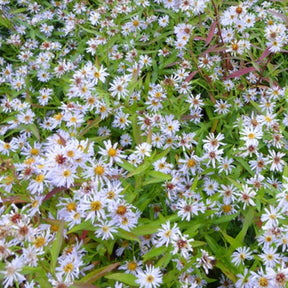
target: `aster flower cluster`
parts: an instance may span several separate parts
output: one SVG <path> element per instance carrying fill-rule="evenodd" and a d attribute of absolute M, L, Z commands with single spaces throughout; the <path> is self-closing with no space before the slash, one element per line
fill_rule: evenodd
<path fill-rule="evenodd" d="M 237 2 L 206 0 L 150 0 L 84 1 L 69 0 L 49 1 L 20 0 L 0 1 L 0 274 L 2 287 L 46 288 L 91 287 L 217 287 L 221 288 L 286 287 L 288 280 L 288 225 L 288 201 L 287 134 L 288 118 L 286 58 L 288 42 L 287 9 L 284 2 L 250 0 Z"/>

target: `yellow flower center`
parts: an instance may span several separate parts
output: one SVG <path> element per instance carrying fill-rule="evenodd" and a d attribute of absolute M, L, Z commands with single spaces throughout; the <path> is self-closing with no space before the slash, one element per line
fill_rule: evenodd
<path fill-rule="evenodd" d="M 190 168 L 194 167 L 196 165 L 196 161 L 193 159 L 189 159 L 187 163 L 187 166 Z"/>
<path fill-rule="evenodd" d="M 43 182 L 45 177 L 44 176 L 43 174 L 38 174 L 40 175 L 37 175 L 35 180 L 38 184 L 39 183 Z"/>
<path fill-rule="evenodd" d="M 90 206 L 91 206 L 91 210 L 94 211 L 99 211 L 100 210 L 102 206 L 101 202 L 97 200 L 98 201 L 93 201 Z"/>
<path fill-rule="evenodd" d="M 38 155 L 40 151 L 38 151 L 40 150 L 36 148 L 32 148 L 30 151 L 31 155 L 36 156 Z"/>
<path fill-rule="evenodd" d="M 65 273 L 69 273 L 69 272 L 73 271 L 74 267 L 73 263 L 67 263 L 69 264 L 65 265 L 64 269 Z"/>
<path fill-rule="evenodd" d="M 64 178 L 65 177 L 69 177 L 71 175 L 71 171 L 69 170 L 64 170 L 63 173 Z"/>
<path fill-rule="evenodd" d="M 68 203 L 66 207 L 66 208 L 69 212 L 74 211 L 76 211 L 76 203 L 74 202 L 70 202 L 72 203 Z"/>
<path fill-rule="evenodd" d="M 101 165 L 97 166 L 94 168 L 94 170 L 95 174 L 101 176 L 104 174 L 105 168 L 104 170 L 103 166 L 99 166 Z"/>
<path fill-rule="evenodd" d="M 224 213 L 228 213 L 231 212 L 232 208 L 230 204 L 226 204 L 222 206 L 222 209 Z"/>
<path fill-rule="evenodd" d="M 136 267 L 138 267 L 136 262 L 133 261 L 133 262 L 128 263 L 127 267 L 129 269 L 127 270 L 134 271 L 138 268 Z"/>
<path fill-rule="evenodd" d="M 268 282 L 267 278 L 263 277 L 261 277 L 258 281 L 258 282 L 261 288 L 262 287 L 267 287 L 268 286 Z"/>
<path fill-rule="evenodd" d="M 146 280 L 148 283 L 152 283 L 154 280 L 154 279 L 153 275 L 148 275 L 146 279 Z"/>
<path fill-rule="evenodd" d="M 115 149 L 111 147 L 108 151 L 108 155 L 111 157 L 115 157 L 117 153 L 117 151 Z"/>
<path fill-rule="evenodd" d="M 67 156 L 71 158 L 74 157 L 75 154 L 73 150 L 69 150 L 68 152 L 67 150 Z"/>
<path fill-rule="evenodd" d="M 41 236 L 40 236 L 36 238 L 33 243 L 34 243 L 34 245 L 38 248 L 42 247 L 43 245 L 44 247 L 45 242 L 45 238 Z"/>

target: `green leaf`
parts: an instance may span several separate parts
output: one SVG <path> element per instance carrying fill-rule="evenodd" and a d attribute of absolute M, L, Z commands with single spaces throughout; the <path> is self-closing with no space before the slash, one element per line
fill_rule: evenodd
<path fill-rule="evenodd" d="M 213 219 L 213 224 L 219 224 L 232 221 L 234 219 L 239 215 L 240 211 L 237 212 L 237 213 L 229 215 L 225 215 L 218 218 L 217 219 Z"/>
<path fill-rule="evenodd" d="M 233 250 L 237 249 L 237 248 L 242 246 L 241 242 L 240 242 L 236 239 L 235 239 L 227 234 L 223 231 L 221 231 L 222 234 L 225 239 L 230 245 L 231 247 L 229 248 L 233 248 Z"/>
<path fill-rule="evenodd" d="M 141 243 L 138 236 L 133 232 L 131 232 L 121 229 L 120 228 L 116 234 L 118 237 L 128 240 L 133 241 L 137 241 L 140 245 Z"/>
<path fill-rule="evenodd" d="M 150 222 L 150 223 L 140 226 L 139 226 L 134 229 L 133 228 L 133 233 L 140 236 L 141 235 L 146 235 L 156 233 L 161 226 L 161 224 L 163 224 L 167 222 L 168 221 L 174 221 L 179 218 L 177 215 L 172 215 L 174 216 L 167 217 L 161 220 L 153 221 Z"/>
<path fill-rule="evenodd" d="M 143 260 L 144 262 L 152 258 L 156 257 L 165 253 L 166 251 L 167 253 L 168 247 L 164 246 L 160 246 L 162 247 L 155 247 L 153 248 L 143 256 Z"/>
<path fill-rule="evenodd" d="M 23 130 L 27 131 L 32 132 L 32 134 L 36 137 L 39 142 L 40 140 L 40 136 L 39 131 L 36 125 L 34 124 L 31 124 L 27 125 L 19 125 L 19 127 L 17 127 L 21 130 Z"/>
<path fill-rule="evenodd" d="M 89 137 L 89 140 L 97 143 L 101 142 L 106 139 L 110 137 L 108 136 L 99 136 L 95 137 Z M 88 138 L 88 135 L 87 136 Z"/>
<path fill-rule="evenodd" d="M 254 221 L 254 209 L 253 207 L 249 207 L 245 212 L 245 218 L 243 224 L 243 226 L 241 230 L 238 235 L 237 234 L 236 240 L 240 242 L 243 242 L 244 238 L 245 237 L 249 227 Z"/>
<path fill-rule="evenodd" d="M 120 162 L 116 163 L 121 167 L 130 172 L 133 172 L 136 168 L 135 166 L 131 164 L 126 160 L 122 160 L 121 164 Z"/>
<path fill-rule="evenodd" d="M 134 113 L 131 118 L 132 122 L 132 126 L 133 138 L 134 138 L 137 145 L 141 144 L 142 143 L 141 130 L 140 128 L 139 130 L 139 127 L 137 123 L 137 113 Z"/>
<path fill-rule="evenodd" d="M 67 232 L 67 234 L 74 233 L 78 231 L 88 230 L 89 231 L 94 231 L 96 230 L 93 224 L 89 221 L 87 222 L 83 222 L 80 224 L 75 226 L 70 230 Z"/>
<path fill-rule="evenodd" d="M 89 273 L 80 280 L 75 282 L 76 285 L 84 283 L 87 284 L 92 283 L 106 275 L 108 273 L 117 268 L 121 263 L 119 262 L 117 262 L 104 267 L 100 268 Z"/>
<path fill-rule="evenodd" d="M 161 257 L 155 266 L 158 267 L 163 267 L 163 268 L 167 267 L 167 266 L 170 262 L 173 257 L 173 254 L 171 253 L 167 253 L 162 257 Z"/>
<path fill-rule="evenodd" d="M 166 174 L 158 171 L 150 171 L 148 174 L 148 176 L 150 176 L 153 178 L 150 178 L 143 182 L 143 186 L 155 183 L 157 183 L 171 180 L 171 175 Z"/>
<path fill-rule="evenodd" d="M 50 249 L 51 255 L 51 264 L 50 262 L 51 268 L 51 273 L 54 274 L 55 272 L 56 265 L 60 251 L 62 246 L 63 240 L 64 221 L 62 220 L 60 223 L 60 225 L 56 234 L 56 236 L 53 242 L 51 250 Z"/>
<path fill-rule="evenodd" d="M 92 121 L 79 133 L 79 137 L 81 137 L 87 133 L 90 129 L 94 127 L 98 127 L 98 125 L 101 121 L 102 120 L 101 117 L 99 117 L 97 118 Z"/>
<path fill-rule="evenodd" d="M 163 276 L 163 284 L 171 284 L 167 287 L 174 287 L 172 286 L 171 285 L 176 279 L 178 279 L 177 275 L 177 271 L 173 270 L 170 271 L 166 274 Z"/>
<path fill-rule="evenodd" d="M 248 171 L 251 176 L 254 176 L 254 174 L 251 169 L 249 165 L 245 160 L 240 157 L 238 157 L 237 160 L 245 169 L 247 171 Z"/>
<path fill-rule="evenodd" d="M 231 268 L 226 266 L 225 264 L 219 261 L 216 261 L 216 265 L 215 266 L 219 268 L 229 279 L 233 281 L 234 284 L 237 280 L 237 279 L 236 275 L 232 272 L 231 273 Z"/>
<path fill-rule="evenodd" d="M 209 247 L 216 256 L 218 254 L 219 246 L 215 239 L 214 239 L 208 235 L 207 234 L 203 237 L 205 237 L 205 241 L 206 240 Z"/>
<path fill-rule="evenodd" d="M 140 286 L 134 281 L 137 279 L 135 275 L 124 273 L 115 273 L 105 276 L 106 279 L 115 280 L 115 281 L 119 281 L 130 286 Z"/>
<path fill-rule="evenodd" d="M 284 183 L 287 183 L 288 179 L 288 168 L 287 164 L 285 164 L 283 173 L 282 180 Z"/>
<path fill-rule="evenodd" d="M 162 152 L 158 154 L 154 157 L 153 158 L 153 163 L 157 161 L 158 160 L 159 160 L 167 155 L 171 149 L 169 148 L 166 149 Z"/>
<path fill-rule="evenodd" d="M 194 241 L 190 243 L 191 247 L 193 248 L 206 245 L 207 243 L 203 241 Z"/>
<path fill-rule="evenodd" d="M 190 191 L 196 191 L 197 183 L 198 183 L 199 175 L 197 175 L 193 182 L 192 187 L 191 185 Z"/>
<path fill-rule="evenodd" d="M 145 162 L 141 165 L 139 166 L 131 172 L 127 174 L 126 178 L 128 178 L 132 176 L 138 175 L 142 173 L 148 169 L 151 165 L 152 164 L 148 161 Z"/>

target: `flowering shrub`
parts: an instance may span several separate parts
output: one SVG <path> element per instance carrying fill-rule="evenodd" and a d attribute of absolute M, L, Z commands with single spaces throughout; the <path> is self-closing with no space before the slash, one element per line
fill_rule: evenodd
<path fill-rule="evenodd" d="M 0 277 L 3 287 L 40 288 L 149 287 L 286 287 L 288 276 L 288 195 L 287 141 L 288 112 L 287 67 L 288 21 L 287 1 L 265 1 L 251 0 L 234 2 L 217 0 L 127 0 L 87 1 L 65 0 L 55 1 L 1 0 L 0 29 L 0 152 L 1 156 L 0 177 Z"/>

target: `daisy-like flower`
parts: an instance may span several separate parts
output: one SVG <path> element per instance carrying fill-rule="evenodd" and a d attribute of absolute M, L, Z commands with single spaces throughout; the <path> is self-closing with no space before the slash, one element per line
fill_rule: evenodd
<path fill-rule="evenodd" d="M 224 145 L 224 143 L 220 141 L 224 139 L 224 135 L 221 133 L 220 133 L 215 137 L 214 133 L 209 133 L 209 135 L 202 141 L 206 144 L 203 145 L 203 148 L 206 150 L 219 149 L 217 148 L 221 145 Z"/>
<path fill-rule="evenodd" d="M 224 158 L 220 160 L 218 165 L 218 169 L 220 173 L 223 172 L 225 172 L 226 175 L 230 174 L 232 170 L 232 169 L 236 166 L 232 165 L 233 161 L 233 159 L 226 157 L 224 157 Z"/>
<path fill-rule="evenodd" d="M 269 267 L 266 268 L 267 276 L 271 279 L 273 284 L 271 285 L 276 288 L 285 287 L 285 286 L 288 282 L 288 269 L 283 267 L 278 268 L 277 271 Z"/>
<path fill-rule="evenodd" d="M 116 227 L 114 225 L 113 221 L 109 221 L 105 220 L 105 221 L 100 220 L 98 225 L 97 223 L 95 226 L 96 228 L 97 226 L 97 230 L 95 231 L 95 235 L 103 240 L 114 239 L 113 233 L 116 233 L 117 231 Z"/>
<path fill-rule="evenodd" d="M 278 219 L 284 219 L 284 217 L 282 214 L 281 207 L 273 208 L 275 207 L 271 206 L 270 205 L 269 210 L 266 208 L 264 208 L 265 213 L 261 215 L 261 220 L 262 222 L 266 222 L 264 226 L 263 225 L 263 229 L 269 229 L 278 226 Z"/>
<path fill-rule="evenodd" d="M 79 209 L 81 211 L 86 214 L 86 221 L 91 220 L 92 224 L 94 223 L 96 219 L 100 221 L 100 218 L 105 219 L 105 208 L 107 204 L 103 194 L 102 196 L 101 193 L 93 193 L 93 194 L 86 197 L 85 198 L 85 199 L 80 202 Z"/>
<path fill-rule="evenodd" d="M 137 275 L 136 284 L 137 282 L 140 286 L 140 288 L 154 288 L 159 287 L 162 282 L 162 274 L 158 266 L 157 268 L 156 268 L 151 265 L 150 266 L 146 266 L 146 270 L 144 271 L 140 271 Z"/>
<path fill-rule="evenodd" d="M 205 250 L 201 249 L 202 256 L 200 257 L 202 258 L 197 258 L 197 263 L 196 267 L 203 267 L 206 274 L 208 274 L 208 270 L 213 268 L 215 264 L 215 257 L 211 256 L 209 256 L 208 252 Z"/>
<path fill-rule="evenodd" d="M 118 143 L 117 142 L 112 145 L 111 140 L 107 140 L 109 141 L 104 141 L 105 149 L 100 147 L 100 149 L 99 154 L 103 156 L 108 159 L 109 159 L 109 163 L 111 166 L 113 162 L 122 162 L 122 158 L 125 158 L 125 155 L 121 154 L 121 151 L 118 149 L 117 148 Z"/>
<path fill-rule="evenodd" d="M 136 149 L 135 153 L 140 159 L 144 159 L 145 156 L 149 157 L 151 154 L 152 149 L 152 145 L 148 143 L 144 142 L 145 143 L 142 143 L 136 147 Z"/>
<path fill-rule="evenodd" d="M 239 198 L 240 201 L 244 203 L 243 209 L 245 210 L 246 206 L 248 205 L 255 206 L 255 201 L 254 203 L 253 198 L 256 194 L 256 192 L 251 189 L 248 185 L 245 184 L 243 187 L 243 190 L 236 194 Z"/>
<path fill-rule="evenodd" d="M 178 253 L 184 258 L 187 259 L 190 257 L 190 253 L 193 252 L 193 248 L 191 247 L 191 243 L 192 241 L 193 243 L 194 239 L 188 239 L 188 235 L 177 235 L 178 237 L 177 241 L 173 241 L 173 245 L 174 249 L 172 252 L 173 256 L 174 255 Z"/>
<path fill-rule="evenodd" d="M 277 252 L 277 248 L 270 247 L 262 250 L 265 252 L 259 255 L 259 256 L 263 261 L 266 267 L 271 267 L 271 268 L 275 267 L 276 264 L 280 262 L 280 255 L 279 253 L 275 253 Z"/>
<path fill-rule="evenodd" d="M 222 155 L 224 151 L 223 149 L 216 149 L 215 148 L 207 150 L 202 159 L 204 159 L 202 160 L 208 159 L 207 167 L 208 166 L 209 166 L 211 162 L 213 168 L 217 167 L 216 166 L 216 160 L 221 162 L 222 158 L 221 154 Z"/>
<path fill-rule="evenodd" d="M 128 90 L 126 89 L 128 85 L 128 80 L 124 81 L 124 79 L 117 77 L 116 77 L 110 87 L 109 90 L 112 96 L 115 97 L 117 96 L 118 100 L 122 97 L 123 98 L 125 98 L 128 94 Z"/>
<path fill-rule="evenodd" d="M 271 163 L 270 171 L 277 171 L 282 172 L 283 168 L 285 164 L 284 160 L 282 160 L 282 157 L 286 154 L 279 152 L 276 153 L 273 149 L 272 151 L 269 151 L 270 155 L 269 160 L 267 161 L 270 165 Z"/>
<path fill-rule="evenodd" d="M 155 243 L 156 247 L 160 247 L 164 245 L 167 247 L 172 241 L 176 241 L 181 233 L 176 223 L 171 229 L 171 226 L 169 220 L 167 223 L 161 225 L 162 227 L 163 228 L 159 229 L 156 235 L 156 238 Z"/>
<path fill-rule="evenodd" d="M 56 267 L 56 275 L 66 276 L 66 278 L 72 281 L 76 278 L 76 279 L 79 278 L 80 268 L 83 264 L 83 262 L 81 258 L 75 252 L 71 252 L 73 253 L 66 255 L 68 256 L 62 257 L 59 260 L 60 267 Z"/>
<path fill-rule="evenodd" d="M 125 270 L 125 273 L 131 274 L 137 276 L 137 273 L 141 272 L 142 265 L 142 261 L 137 261 L 134 256 L 133 261 L 127 261 L 122 265 L 118 268 L 121 270 Z"/>
<path fill-rule="evenodd" d="M 190 200 L 180 200 L 177 204 L 178 216 L 181 217 L 182 220 L 185 220 L 190 221 L 193 216 L 194 215 L 198 215 L 199 207 L 198 208 L 198 203 L 193 201 L 194 200 L 188 199 Z"/>
<path fill-rule="evenodd" d="M 6 262 L 6 266 L 4 271 L 0 271 L 1 274 L 4 274 L 4 278 L 2 283 L 4 288 L 7 288 L 13 285 L 13 283 L 17 282 L 19 284 L 23 282 L 26 279 L 20 272 L 24 264 L 23 260 L 21 257 L 17 257 L 10 262 L 12 263 Z"/>
<path fill-rule="evenodd" d="M 258 144 L 258 140 L 262 138 L 263 134 L 261 130 L 257 127 L 244 127 L 244 129 L 240 132 L 241 136 L 242 134 L 241 139 L 245 141 L 247 146 L 252 145 L 257 146 Z"/>
<path fill-rule="evenodd" d="M 246 259 L 249 260 L 253 259 L 252 253 L 248 247 L 238 247 L 234 253 L 233 251 L 232 258 L 232 263 L 235 263 L 236 266 L 238 266 L 242 263 L 243 264 Z"/>
<path fill-rule="evenodd" d="M 230 111 L 229 109 L 231 106 L 231 104 L 229 104 L 225 101 L 221 99 L 220 100 L 216 100 L 215 108 L 216 106 L 215 112 L 218 112 L 220 114 L 226 114 Z"/>
<path fill-rule="evenodd" d="M 71 167 L 64 167 L 63 169 L 59 167 L 55 167 L 49 171 L 47 175 L 47 180 L 50 181 L 51 184 L 56 186 L 59 187 L 63 186 L 68 188 L 72 186 L 74 184 L 74 180 L 78 178 L 78 177 L 76 174 L 76 169 Z"/>
<path fill-rule="evenodd" d="M 106 78 L 109 74 L 105 71 L 108 70 L 101 65 L 98 69 L 96 66 L 92 66 L 90 70 L 87 75 L 89 80 L 91 80 L 94 85 L 97 85 L 99 80 L 103 83 L 105 82 Z"/>

